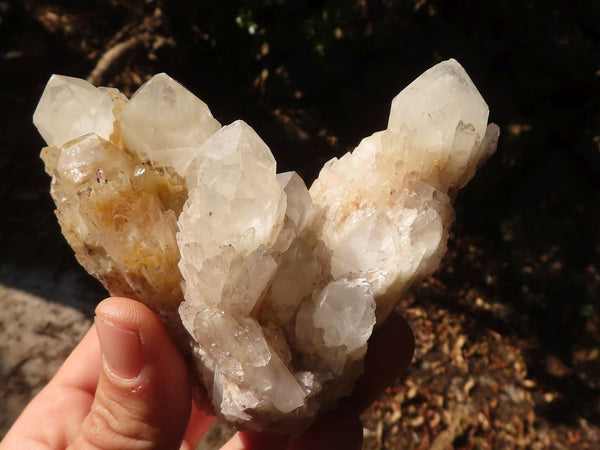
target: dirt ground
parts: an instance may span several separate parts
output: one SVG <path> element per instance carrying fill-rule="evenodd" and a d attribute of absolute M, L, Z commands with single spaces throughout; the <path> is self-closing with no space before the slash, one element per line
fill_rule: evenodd
<path fill-rule="evenodd" d="M 397 309 L 409 320 L 418 341 L 411 369 L 364 414 L 364 449 L 600 448 L 600 4 L 594 1 L 556 2 L 498 0 L 494 2 L 395 1 L 375 0 L 300 2 L 257 1 L 227 2 L 93 0 L 84 4 L 71 0 L 0 1 L 0 204 L 2 208 L 0 227 L 0 437 L 4 434 L 25 404 L 48 380 L 89 325 L 94 306 L 107 293 L 79 267 L 58 229 L 48 191 L 49 182 L 38 156 L 42 143 L 30 119 L 47 79 L 53 72 L 81 77 L 131 93 L 151 75 L 164 70 L 205 100 L 222 124 L 241 118 L 253 126 L 270 146 L 282 171 L 296 170 L 310 183 L 324 162 L 356 146 L 361 138 L 385 127 L 391 99 L 409 81 L 436 62 L 453 56 L 464 65 L 490 106 L 490 118 L 502 128 L 499 149 L 456 200 L 457 218 L 442 267 L 407 299 L 402 300 Z M 214 431 L 217 442 L 228 430 Z"/>

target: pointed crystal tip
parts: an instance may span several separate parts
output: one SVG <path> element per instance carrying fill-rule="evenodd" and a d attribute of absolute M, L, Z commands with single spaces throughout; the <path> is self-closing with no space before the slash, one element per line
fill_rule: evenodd
<path fill-rule="evenodd" d="M 86 134 L 93 132 L 104 139 L 108 140 L 113 131 L 114 122 L 113 105 L 109 94 L 105 91 L 95 87 L 86 81 L 78 78 L 59 75 L 52 75 L 46 86 L 33 116 L 33 122 L 48 145 L 60 148 L 67 142 Z"/>

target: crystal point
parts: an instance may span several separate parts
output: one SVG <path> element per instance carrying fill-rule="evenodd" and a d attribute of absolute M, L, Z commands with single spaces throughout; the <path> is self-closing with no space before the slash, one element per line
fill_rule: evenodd
<path fill-rule="evenodd" d="M 121 122 L 124 145 L 131 150 L 148 158 L 157 165 L 174 167 L 181 175 L 194 155 L 193 151 L 171 151 L 175 149 L 195 147 L 200 145 L 212 134 L 220 128 L 220 124 L 213 117 L 207 105 L 184 87 L 166 74 L 162 73 L 154 76 L 137 90 L 127 105 L 123 108 Z M 190 156 L 183 158 L 181 154 Z"/>
<path fill-rule="evenodd" d="M 81 79 L 59 75 L 52 75 L 47 84 L 33 116 L 34 123 L 48 146 L 60 148 L 65 143 L 89 133 L 94 133 L 108 141 L 113 131 L 113 123 L 115 119 L 113 113 L 113 105 L 109 93 L 95 87 L 86 81 Z"/>

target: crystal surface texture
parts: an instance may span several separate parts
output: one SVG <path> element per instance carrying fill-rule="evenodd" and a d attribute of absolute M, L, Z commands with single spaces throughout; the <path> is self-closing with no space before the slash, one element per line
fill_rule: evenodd
<path fill-rule="evenodd" d="M 250 126 L 241 120 L 223 127 L 214 119 L 207 105 L 166 74 L 155 75 L 129 99 L 115 89 L 95 87 L 82 80 L 53 74 L 34 113 L 34 122 L 48 146 L 42 151 L 61 228 L 81 264 L 114 294 L 142 300 L 160 314 L 188 361 L 198 389 L 197 403 L 207 398 L 217 416 L 242 428 L 297 434 L 344 395 L 348 395 L 361 372 L 369 338 L 411 286 L 436 269 L 444 253 L 454 213 L 451 200 L 495 150 L 499 131 L 496 125 L 488 123 L 488 107 L 463 68 L 453 59 L 430 68 L 394 98 L 387 128 L 363 139 L 355 150 L 326 163 L 309 190 L 296 172 L 276 173 L 276 162 L 269 148 Z"/>

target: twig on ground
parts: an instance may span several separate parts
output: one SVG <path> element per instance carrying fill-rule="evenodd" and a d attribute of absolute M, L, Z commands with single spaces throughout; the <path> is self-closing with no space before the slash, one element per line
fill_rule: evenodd
<path fill-rule="evenodd" d="M 94 85 L 98 85 L 102 83 L 103 77 L 118 60 L 127 52 L 131 50 L 141 43 L 141 42 L 138 38 L 134 36 L 125 41 L 118 43 L 105 52 L 99 59 L 95 67 L 87 78 L 87 81 Z"/>

